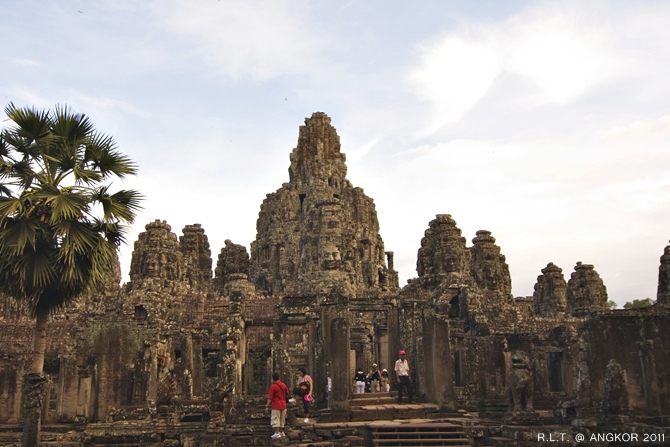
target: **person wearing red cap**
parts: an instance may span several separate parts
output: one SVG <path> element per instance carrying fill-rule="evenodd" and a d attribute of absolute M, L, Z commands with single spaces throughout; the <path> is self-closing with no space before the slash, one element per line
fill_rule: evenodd
<path fill-rule="evenodd" d="M 406 359 L 406 353 L 404 350 L 400 350 L 399 355 L 400 357 L 395 364 L 396 384 L 398 385 L 398 403 L 402 403 L 403 388 L 406 388 L 408 393 L 408 403 L 413 403 L 413 389 L 410 374 L 409 365 Z"/>

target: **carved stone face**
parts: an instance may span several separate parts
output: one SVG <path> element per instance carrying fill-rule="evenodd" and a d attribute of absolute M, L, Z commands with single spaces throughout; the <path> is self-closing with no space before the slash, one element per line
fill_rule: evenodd
<path fill-rule="evenodd" d="M 512 356 L 512 369 L 526 369 L 530 368 L 530 363 L 528 357 L 524 351 L 515 351 Z"/>
<path fill-rule="evenodd" d="M 155 277 L 159 276 L 159 268 L 158 263 L 156 260 L 152 260 L 148 262 L 147 269 L 147 276 L 150 277 Z"/>
<path fill-rule="evenodd" d="M 341 258 L 339 250 L 334 244 L 327 244 L 323 249 L 321 253 L 321 265 L 322 269 L 327 270 L 334 270 L 338 269 L 341 265 Z"/>
<path fill-rule="evenodd" d="M 449 273 L 458 272 L 459 260 L 454 253 L 444 253 L 443 264 L 444 272 Z"/>

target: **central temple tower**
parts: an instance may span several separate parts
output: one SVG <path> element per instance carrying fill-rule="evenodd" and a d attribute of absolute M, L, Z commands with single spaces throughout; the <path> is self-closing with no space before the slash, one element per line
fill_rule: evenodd
<path fill-rule="evenodd" d="M 365 295 L 369 290 L 384 291 L 399 289 L 397 274 L 393 269 L 390 252 L 388 267 L 386 262 L 383 241 L 379 234 L 379 224 L 373 200 L 364 194 L 363 189 L 353 187 L 346 177 L 345 155 L 340 152 L 340 140 L 328 116 L 321 112 L 316 112 L 300 127 L 298 143 L 290 155 L 289 181 L 274 193 L 268 194 L 261 207 L 257 224 L 257 238 L 251 245 L 251 279 L 258 289 L 272 295 L 319 295 L 335 287 L 352 297 Z"/>

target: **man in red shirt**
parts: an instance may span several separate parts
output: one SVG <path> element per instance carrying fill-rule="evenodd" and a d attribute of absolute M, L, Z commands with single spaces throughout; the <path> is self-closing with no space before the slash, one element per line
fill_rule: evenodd
<path fill-rule="evenodd" d="M 274 371 L 273 376 L 274 383 L 270 387 L 267 397 L 266 413 L 268 411 L 271 405 L 272 410 L 271 417 L 271 425 L 273 428 L 275 433 L 270 437 L 273 439 L 279 439 L 285 436 L 284 429 L 286 414 L 286 404 L 289 392 L 287 386 L 279 380 L 279 373 Z"/>

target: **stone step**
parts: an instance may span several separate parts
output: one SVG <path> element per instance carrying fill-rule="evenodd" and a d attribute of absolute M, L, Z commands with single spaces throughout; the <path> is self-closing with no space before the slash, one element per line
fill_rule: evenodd
<path fill-rule="evenodd" d="M 395 438 L 373 439 L 374 445 L 380 447 L 405 446 L 425 445 L 440 446 L 471 446 L 471 442 L 469 438 L 459 437 L 449 438 L 429 436 L 418 436 L 414 437 L 408 436 Z"/>
<path fill-rule="evenodd" d="M 375 432 L 378 437 L 385 439 L 396 439 L 401 437 L 405 437 L 409 435 L 414 436 L 426 436 L 428 435 L 436 437 L 452 438 L 457 437 L 465 437 L 465 432 L 461 430 L 442 430 L 438 429 L 434 430 L 422 430 L 418 429 L 416 430 L 390 430 L 386 431 L 382 430 L 376 430 Z"/>
<path fill-rule="evenodd" d="M 375 404 L 388 403 L 394 403 L 398 400 L 388 395 L 381 396 L 377 396 L 361 395 L 359 395 L 364 397 L 355 397 L 350 400 L 350 405 L 355 406 Z"/>
<path fill-rule="evenodd" d="M 496 447 L 513 447 L 517 445 L 515 440 L 509 438 L 501 437 L 488 437 L 486 440 L 486 445 Z"/>
<path fill-rule="evenodd" d="M 130 442 L 126 443 L 122 442 L 111 442 L 109 443 L 98 443 L 86 444 L 86 447 L 145 447 L 151 447 L 157 444 L 154 442 Z M 52 445 L 58 445 L 57 443 Z"/>
<path fill-rule="evenodd" d="M 460 447 L 464 446 L 471 447 L 472 443 L 470 439 L 466 436 L 462 426 L 458 424 L 448 423 L 397 423 L 381 422 L 379 423 L 374 423 L 369 426 L 372 431 L 373 439 L 373 444 L 378 447 L 417 446 L 441 446 Z"/>
<path fill-rule="evenodd" d="M 450 439 L 412 438 L 402 438 L 404 439 L 390 440 L 373 440 L 375 446 L 384 447 L 394 447 L 425 446 L 456 447 L 473 447 L 468 439 L 458 439 L 448 440 Z"/>
<path fill-rule="evenodd" d="M 285 444 L 280 440 L 276 440 L 278 441 L 273 441 L 273 445 L 275 443 L 288 447 L 335 447 L 335 443 L 328 441 L 319 441 L 305 442 Z"/>

